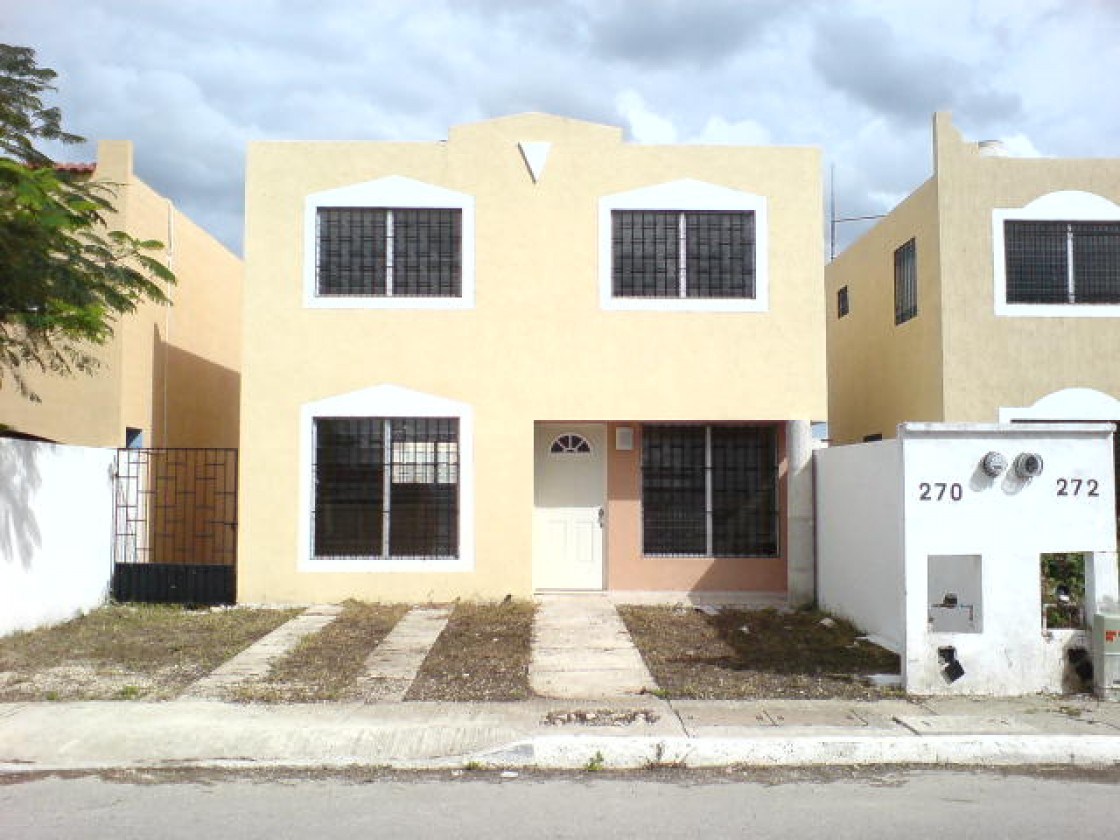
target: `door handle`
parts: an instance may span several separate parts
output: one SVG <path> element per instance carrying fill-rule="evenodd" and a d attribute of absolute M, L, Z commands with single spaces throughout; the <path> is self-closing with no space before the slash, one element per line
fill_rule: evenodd
<path fill-rule="evenodd" d="M 598 507 L 598 524 L 600 528 L 604 527 L 605 519 L 605 509 L 602 507 Z"/>

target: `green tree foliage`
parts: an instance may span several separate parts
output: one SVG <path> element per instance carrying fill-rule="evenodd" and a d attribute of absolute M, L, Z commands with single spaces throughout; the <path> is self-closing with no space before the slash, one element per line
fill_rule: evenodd
<path fill-rule="evenodd" d="M 168 304 L 164 289 L 175 277 L 157 258 L 163 243 L 138 240 L 125 232 L 108 229 L 116 185 L 90 179 L 88 173 L 63 170 L 35 144 L 41 141 L 70 144 L 85 142 L 81 137 L 62 131 L 60 109 L 43 105 L 43 95 L 54 90 L 55 71 L 37 66 L 33 49 L 0 44 L 0 388 L 14 386 L 28 399 L 39 400 L 25 378 L 29 370 L 65 375 L 96 370 L 95 348 L 113 336 L 112 323 L 145 300 Z"/>

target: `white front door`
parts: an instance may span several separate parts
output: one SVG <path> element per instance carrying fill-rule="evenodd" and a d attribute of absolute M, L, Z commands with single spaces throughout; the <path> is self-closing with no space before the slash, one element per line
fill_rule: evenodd
<path fill-rule="evenodd" d="M 534 589 L 600 590 L 604 588 L 604 553 L 606 477 L 606 426 L 601 424 L 537 424 L 535 431 L 535 489 L 533 530 L 534 542 Z"/>

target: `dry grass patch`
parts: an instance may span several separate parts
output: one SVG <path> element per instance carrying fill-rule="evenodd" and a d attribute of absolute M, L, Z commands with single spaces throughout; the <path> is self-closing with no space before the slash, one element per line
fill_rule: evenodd
<path fill-rule="evenodd" d="M 315 702 L 360 699 L 355 692 L 355 682 L 364 670 L 364 663 L 372 651 L 389 633 L 409 608 L 404 605 L 386 605 L 347 600 L 340 615 L 322 630 L 304 638 L 292 651 L 274 663 L 267 677 L 238 687 L 235 691 L 236 699 L 246 701 L 281 702 Z"/>
<path fill-rule="evenodd" d="M 872 673 L 900 673 L 898 656 L 862 638 L 851 624 L 818 611 L 781 612 L 773 609 L 752 611 L 724 609 L 712 615 L 690 608 L 623 606 L 618 610 L 658 685 L 671 697 L 703 699 L 826 698 L 872 699 L 895 694 L 892 690 L 866 686 L 859 676 Z"/>
<path fill-rule="evenodd" d="M 106 606 L 69 622 L 0 639 L 0 701 L 124 699 L 165 699 L 177 695 L 181 690 L 297 614 L 298 610 L 235 608 L 198 611 L 177 606 L 120 604 Z"/>
<path fill-rule="evenodd" d="M 523 700 L 532 697 L 528 675 L 532 626 L 536 607 L 533 603 L 511 601 L 496 604 L 460 603 L 456 605 L 447 625 L 425 660 L 416 679 L 407 695 L 406 700 L 453 701 L 504 701 Z"/>

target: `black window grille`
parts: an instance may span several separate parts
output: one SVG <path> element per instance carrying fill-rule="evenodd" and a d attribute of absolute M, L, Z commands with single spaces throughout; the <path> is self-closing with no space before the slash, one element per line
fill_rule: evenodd
<path fill-rule="evenodd" d="M 1008 221 L 1004 226 L 1006 286 L 1007 302 L 1031 304 L 1120 304 L 1120 222 Z"/>
<path fill-rule="evenodd" d="M 917 269 L 916 260 L 916 243 L 913 238 L 894 251 L 895 324 L 901 324 L 915 317 L 918 312 Z"/>
<path fill-rule="evenodd" d="M 841 318 L 849 314 L 850 309 L 849 294 L 848 287 L 844 286 L 839 289 L 837 293 L 837 317 Z"/>
<path fill-rule="evenodd" d="M 444 558 L 458 556 L 459 467 L 457 418 L 386 418 L 346 417 L 315 420 L 314 505 L 314 553 L 316 557 L 348 558 Z"/>
<path fill-rule="evenodd" d="M 734 212 L 624 211 L 612 211 L 612 292 L 615 297 L 660 298 L 755 298 L 755 219 L 753 211 Z"/>
<path fill-rule="evenodd" d="M 317 216 L 317 291 L 320 296 L 430 297 L 461 297 L 462 253 L 462 212 L 455 209 L 319 208 Z"/>
<path fill-rule="evenodd" d="M 647 425 L 642 430 L 642 497 L 643 551 L 647 555 L 737 557 L 777 556 L 779 527 L 776 431 L 769 426 L 719 426 Z"/>

